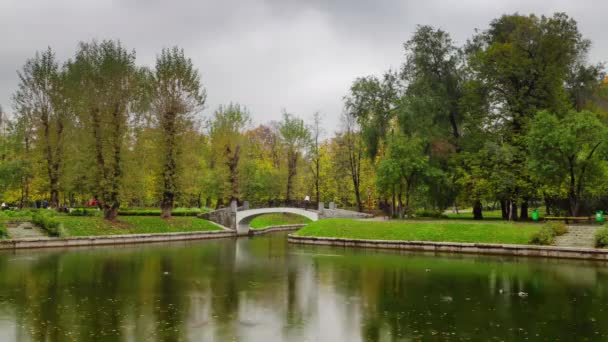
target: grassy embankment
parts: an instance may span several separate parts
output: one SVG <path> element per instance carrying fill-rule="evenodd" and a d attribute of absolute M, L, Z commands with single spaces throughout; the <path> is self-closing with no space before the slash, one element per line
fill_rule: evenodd
<path fill-rule="evenodd" d="M 261 229 L 273 226 L 290 225 L 302 224 L 306 224 L 311 222 L 311 220 L 305 217 L 293 214 L 285 213 L 275 213 L 271 214 L 266 214 L 255 217 L 250 223 L 250 227 L 253 229 Z"/>
<path fill-rule="evenodd" d="M 194 217 L 174 217 L 169 220 L 164 220 L 159 217 L 147 216 L 119 216 L 118 222 L 112 223 L 107 221 L 100 217 L 85 217 L 63 216 L 57 216 L 56 218 L 61 224 L 60 236 L 64 237 L 77 236 L 109 235 L 130 234 L 159 233 L 182 232 L 207 231 L 221 230 L 221 228 L 208 221 Z"/>
<path fill-rule="evenodd" d="M 395 221 L 363 221 L 347 219 L 328 219 L 311 223 L 294 234 L 299 236 L 322 237 L 361 239 L 418 241 L 488 243 L 523 244 L 531 244 L 534 238 L 542 231 L 544 226 L 539 224 L 525 223 L 493 222 L 489 223 L 483 222 L 450 222 L 446 220 L 429 222 Z M 541 244 L 551 244 L 551 240 Z"/>
<path fill-rule="evenodd" d="M 0 238 L 6 238 L 6 221 L 32 221 L 45 230 L 51 236 L 59 236 L 63 237 L 105 235 L 154 233 L 185 232 L 221 230 L 222 229 L 208 221 L 193 216 L 206 211 L 205 209 L 176 208 L 174 213 L 176 217 L 169 220 L 164 220 L 159 217 L 160 213 L 159 209 L 126 210 L 121 212 L 126 216 L 119 216 L 118 221 L 113 224 L 102 219 L 101 212 L 95 209 L 77 209 L 71 214 L 66 214 L 44 209 L 32 210 L 6 211 L 0 212 Z"/>

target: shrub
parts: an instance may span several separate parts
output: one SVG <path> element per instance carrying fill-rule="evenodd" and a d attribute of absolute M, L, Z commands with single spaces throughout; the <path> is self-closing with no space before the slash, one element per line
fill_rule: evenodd
<path fill-rule="evenodd" d="M 60 224 L 59 220 L 55 217 L 55 213 L 50 210 L 45 210 L 43 211 L 39 211 L 35 213 L 32 217 L 32 222 L 36 224 L 46 231 L 51 236 L 56 237 L 60 236 Z"/>
<path fill-rule="evenodd" d="M 595 240 L 595 247 L 598 248 L 603 248 L 607 246 L 608 246 L 608 227 L 605 227 L 605 226 L 596 231 L 594 238 Z"/>
<path fill-rule="evenodd" d="M 568 228 L 566 224 L 561 222 L 556 222 L 554 221 L 545 223 L 539 231 L 532 235 L 530 243 L 540 245 L 551 245 L 554 241 L 556 236 L 560 236 L 568 232 Z"/>
<path fill-rule="evenodd" d="M 414 215 L 417 217 L 421 217 L 438 218 L 448 218 L 448 216 L 444 214 L 439 210 L 429 210 L 423 209 L 421 210 L 417 210 Z"/>
<path fill-rule="evenodd" d="M 6 223 L 4 218 L 2 214 L 0 212 L 0 239 L 3 239 L 8 237 L 8 232 L 6 227 Z"/>
<path fill-rule="evenodd" d="M 546 225 L 540 229 L 540 230 L 533 234 L 530 240 L 531 245 L 532 244 L 541 245 L 551 245 L 554 241 L 556 235 L 554 230 L 550 227 Z"/>
<path fill-rule="evenodd" d="M 66 215 L 71 216 L 99 216 L 101 212 L 95 209 L 77 208 L 72 210 Z"/>
<path fill-rule="evenodd" d="M 121 209 L 118 214 L 121 216 L 160 216 L 160 209 Z M 206 208 L 175 208 L 172 212 L 172 216 L 196 216 L 199 214 L 204 213 L 210 210 Z"/>
<path fill-rule="evenodd" d="M 568 231 L 568 226 L 564 223 L 562 222 L 553 221 L 549 222 L 546 222 L 544 226 L 549 228 L 553 231 L 555 236 L 560 236 L 566 234 Z"/>

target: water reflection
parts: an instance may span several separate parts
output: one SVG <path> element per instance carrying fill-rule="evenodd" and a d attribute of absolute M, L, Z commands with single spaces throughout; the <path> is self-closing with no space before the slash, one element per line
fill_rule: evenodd
<path fill-rule="evenodd" d="M 250 239 L 224 240 L 64 251 L 23 251 L 0 254 L 0 340 L 5 341 L 277 341 L 369 341 L 448 340 L 605 340 L 608 329 L 604 323 L 607 318 L 608 271 L 605 264 L 556 260 L 409 254 L 321 247 L 287 246 L 284 234 Z"/>

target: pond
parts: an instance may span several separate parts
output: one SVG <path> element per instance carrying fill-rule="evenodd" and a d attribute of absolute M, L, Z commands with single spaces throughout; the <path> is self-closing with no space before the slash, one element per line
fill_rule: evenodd
<path fill-rule="evenodd" d="M 0 254 L 0 341 L 375 341 L 448 340 L 481 341 L 563 341 L 606 340 L 608 334 L 608 270 L 605 263 L 546 259 L 533 259 L 445 254 L 440 255 L 326 247 L 288 245 L 284 233 L 262 237 L 148 245 L 107 247 L 94 249 L 21 251 Z"/>

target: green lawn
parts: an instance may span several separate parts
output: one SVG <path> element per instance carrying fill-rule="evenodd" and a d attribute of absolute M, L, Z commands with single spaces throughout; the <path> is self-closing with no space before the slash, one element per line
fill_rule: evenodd
<path fill-rule="evenodd" d="M 100 217 L 81 217 L 59 216 L 57 218 L 63 226 L 62 237 L 79 236 L 110 235 L 129 234 L 156 233 L 207 231 L 219 230 L 222 229 L 208 221 L 194 217 L 174 217 L 169 220 L 164 220 L 159 217 L 141 216 L 120 216 L 117 223 L 111 223 L 106 221 Z"/>
<path fill-rule="evenodd" d="M 502 222 L 467 222 L 431 221 L 427 222 L 381 221 L 364 221 L 348 219 L 327 219 L 314 222 L 294 233 L 299 236 L 326 237 L 361 239 L 392 240 L 427 241 L 469 242 L 490 243 L 525 244 L 529 244 L 533 234 L 540 230 L 543 225 Z"/>
<path fill-rule="evenodd" d="M 293 214 L 285 213 L 274 213 L 272 214 L 266 214 L 255 217 L 250 223 L 250 227 L 253 229 L 260 229 L 273 226 L 287 225 L 298 224 L 306 224 L 312 221 L 305 217 Z"/>

